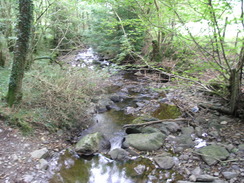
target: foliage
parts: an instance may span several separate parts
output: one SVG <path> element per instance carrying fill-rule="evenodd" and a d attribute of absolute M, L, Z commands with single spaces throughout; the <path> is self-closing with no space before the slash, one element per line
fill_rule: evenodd
<path fill-rule="evenodd" d="M 138 17 L 133 11 L 131 7 L 127 6 L 124 7 L 112 4 L 108 4 L 107 6 L 102 5 L 97 5 L 92 7 L 91 12 L 91 16 L 94 18 L 90 20 L 90 29 L 87 30 L 85 35 L 86 35 L 88 42 L 97 52 L 104 56 L 105 60 L 106 59 L 116 58 L 114 60 L 119 62 L 123 60 L 133 52 L 137 52 L 141 51 L 143 40 L 144 29 L 141 21 Z"/>
<path fill-rule="evenodd" d="M 60 128 L 65 129 L 72 129 L 76 127 L 82 128 L 86 126 L 87 114 L 87 110 L 91 103 L 92 99 L 102 92 L 106 84 L 105 83 L 106 74 L 100 71 L 100 73 L 87 69 L 77 69 L 75 68 L 63 70 L 58 66 L 48 65 L 45 62 L 41 61 L 34 64 L 32 70 L 26 73 L 26 76 L 24 80 L 24 84 L 23 99 L 22 103 L 16 106 L 11 110 L 3 106 L 0 107 L 0 113 L 2 113 L 9 117 L 10 124 L 14 125 L 25 131 L 30 131 L 34 127 L 39 127 L 54 131 Z"/>

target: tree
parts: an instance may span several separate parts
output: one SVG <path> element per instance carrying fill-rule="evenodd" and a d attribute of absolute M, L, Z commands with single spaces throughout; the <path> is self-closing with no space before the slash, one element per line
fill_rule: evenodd
<path fill-rule="evenodd" d="M 7 101 L 10 107 L 11 106 L 18 102 L 22 99 L 22 82 L 24 75 L 25 68 L 26 62 L 26 58 L 28 51 L 31 27 L 32 22 L 33 8 L 32 0 L 19 0 L 19 4 L 18 11 L 19 9 L 17 31 L 18 29 L 17 39 L 15 47 L 13 64 L 10 78 L 8 91 L 7 96 Z"/>

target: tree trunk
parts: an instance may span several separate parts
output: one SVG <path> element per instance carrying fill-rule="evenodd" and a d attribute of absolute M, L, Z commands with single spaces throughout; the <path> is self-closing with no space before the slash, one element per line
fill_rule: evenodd
<path fill-rule="evenodd" d="M 231 92 L 230 101 L 230 113 L 233 114 L 234 114 L 237 108 L 238 100 L 239 100 L 240 90 L 241 83 L 240 82 L 240 71 L 239 73 L 236 69 L 232 69 L 231 71 L 230 82 L 230 94 Z"/>
<path fill-rule="evenodd" d="M 4 67 L 5 65 L 5 60 L 4 59 L 2 50 L 0 48 L 0 67 Z"/>
<path fill-rule="evenodd" d="M 28 48 L 30 36 L 31 25 L 32 21 L 33 7 L 32 0 L 19 0 L 19 12 L 18 19 L 19 17 L 17 31 L 18 29 L 17 41 L 15 47 L 14 57 L 11 74 L 10 79 L 8 92 L 7 97 L 7 101 L 10 107 L 11 106 L 18 102 L 22 99 L 22 81 L 24 76 L 24 72 L 26 63 L 26 57 L 28 52 Z"/>
<path fill-rule="evenodd" d="M 230 77 L 230 95 L 231 93 L 230 100 L 230 110 L 231 114 L 235 114 L 236 111 L 238 107 L 238 103 L 240 99 L 241 90 L 242 78 L 242 72 L 244 64 L 244 43 L 243 41 L 243 46 L 241 50 L 240 55 L 239 61 L 237 67 L 231 70 Z"/>

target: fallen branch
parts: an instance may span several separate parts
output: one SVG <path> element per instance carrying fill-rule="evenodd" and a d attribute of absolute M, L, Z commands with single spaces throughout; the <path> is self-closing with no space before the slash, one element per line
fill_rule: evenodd
<path fill-rule="evenodd" d="M 184 121 L 188 121 L 191 119 L 182 118 L 179 118 L 175 119 L 168 119 L 153 121 L 143 123 L 137 124 L 127 124 L 122 127 L 125 128 L 132 127 L 145 126 L 159 123 L 168 122 L 177 122 Z"/>

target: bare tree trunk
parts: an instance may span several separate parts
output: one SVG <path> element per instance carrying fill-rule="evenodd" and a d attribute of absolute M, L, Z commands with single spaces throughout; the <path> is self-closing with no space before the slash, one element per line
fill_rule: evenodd
<path fill-rule="evenodd" d="M 10 107 L 11 106 L 18 102 L 22 99 L 22 82 L 24 75 L 25 68 L 26 62 L 26 57 L 28 52 L 28 48 L 30 36 L 31 26 L 32 21 L 33 7 L 32 0 L 19 0 L 19 13 L 18 18 L 19 18 L 17 30 L 18 28 L 18 31 L 17 40 L 15 48 L 13 64 L 10 79 L 8 92 L 7 97 L 7 101 Z"/>

